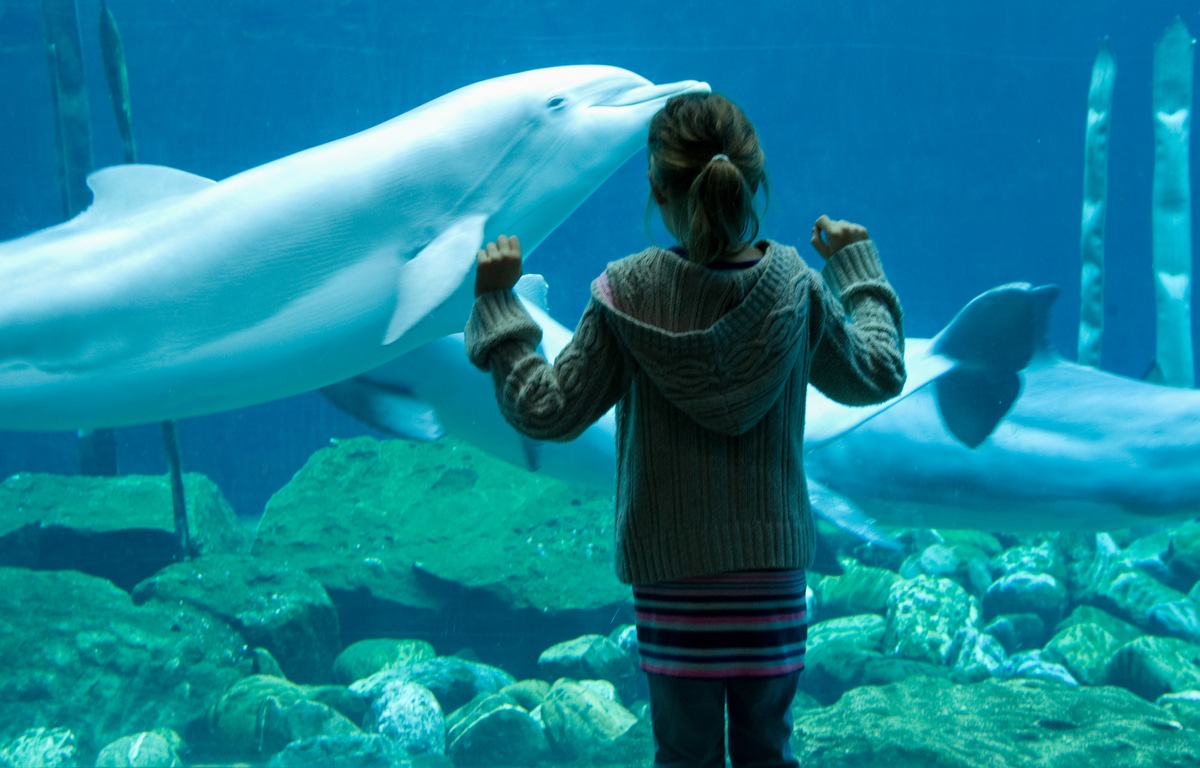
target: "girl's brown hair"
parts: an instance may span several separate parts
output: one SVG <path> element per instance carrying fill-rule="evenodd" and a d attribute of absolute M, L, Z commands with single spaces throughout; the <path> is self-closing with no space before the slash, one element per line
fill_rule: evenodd
<path fill-rule="evenodd" d="M 733 102 L 718 94 L 686 94 L 671 98 L 651 120 L 649 131 L 650 172 L 653 183 L 673 196 L 686 200 L 686 206 L 679 211 L 686 219 L 672 224 L 693 262 L 703 263 L 734 254 L 748 241 L 753 241 L 759 231 L 760 217 L 754 205 L 754 196 L 760 186 L 767 195 L 765 159 L 753 124 Z"/>

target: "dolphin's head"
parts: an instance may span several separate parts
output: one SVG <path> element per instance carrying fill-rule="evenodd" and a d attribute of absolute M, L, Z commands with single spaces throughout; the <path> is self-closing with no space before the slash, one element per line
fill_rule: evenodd
<path fill-rule="evenodd" d="M 646 145 L 648 121 L 670 98 L 679 94 L 710 91 L 708 84 L 691 80 L 657 86 L 635 73 L 611 66 L 579 65 L 541 69 L 505 76 L 473 85 L 485 96 L 474 103 L 477 108 L 488 110 L 485 117 L 507 127 L 489 182 L 479 192 L 491 209 L 485 235 L 490 239 L 502 233 L 519 235 L 527 252 L 537 245 L 631 156 Z"/>

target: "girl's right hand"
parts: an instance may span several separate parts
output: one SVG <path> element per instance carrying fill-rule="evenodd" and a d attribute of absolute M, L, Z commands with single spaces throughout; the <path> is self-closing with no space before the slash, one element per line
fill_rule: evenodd
<path fill-rule="evenodd" d="M 853 243 L 869 239 L 869 234 L 867 229 L 861 225 L 843 220 L 832 221 L 828 215 L 821 215 L 814 224 L 810 241 L 814 249 L 824 258 L 828 258 L 842 248 Z"/>

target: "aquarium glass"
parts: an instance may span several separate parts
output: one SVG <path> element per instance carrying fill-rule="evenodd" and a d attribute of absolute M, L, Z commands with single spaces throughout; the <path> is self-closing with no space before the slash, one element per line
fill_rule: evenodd
<path fill-rule="evenodd" d="M 501 419 L 489 376 L 470 365 L 463 344 L 475 250 L 500 232 L 530 238 L 523 294 L 546 324 L 545 354 L 566 343 L 607 263 L 672 240 L 649 201 L 644 115 L 628 95 L 637 85 L 703 83 L 740 105 L 756 126 L 768 161 L 760 236 L 795 247 L 818 270 L 810 231 L 821 214 L 866 225 L 902 305 L 910 390 L 881 406 L 854 408 L 810 398 L 805 462 L 821 553 L 808 575 L 808 643 L 790 746 L 803 766 L 1200 766 L 1200 395 L 1196 393 L 1191 288 L 1200 161 L 1192 118 L 1200 8 L 1184 0 L 673 3 L 361 0 L 0 0 L 0 711 L 0 765 L 649 766 L 654 752 L 645 674 L 639 669 L 631 590 L 614 575 L 615 428 L 611 413 L 571 443 L 522 438 Z M 574 65 L 607 65 L 609 96 L 576 79 L 520 89 L 521 72 Z"/>

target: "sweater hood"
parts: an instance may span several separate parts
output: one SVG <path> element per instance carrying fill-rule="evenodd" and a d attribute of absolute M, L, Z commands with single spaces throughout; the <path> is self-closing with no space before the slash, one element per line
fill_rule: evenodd
<path fill-rule="evenodd" d="M 610 325 L 633 360 L 665 398 L 705 428 L 731 436 L 750 430 L 771 409 L 787 384 L 805 346 L 807 314 L 800 311 L 813 275 L 793 249 L 770 242 L 763 258 L 753 266 L 738 270 L 715 270 L 658 247 L 611 264 L 592 284 L 592 297 L 608 309 Z"/>

